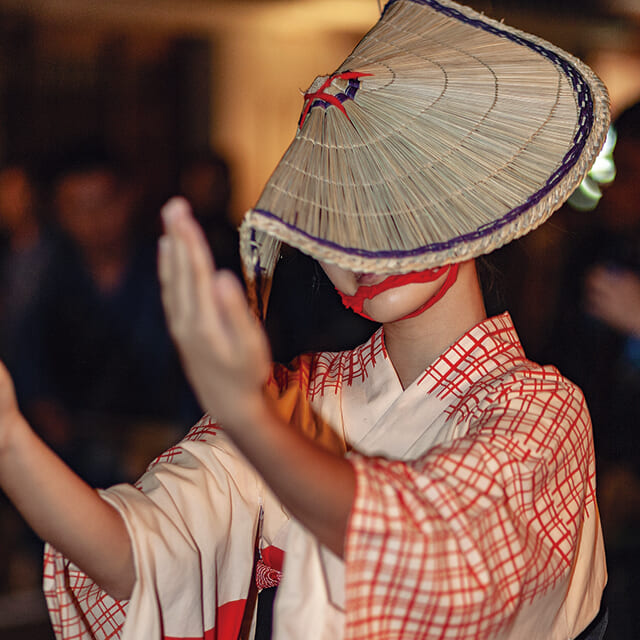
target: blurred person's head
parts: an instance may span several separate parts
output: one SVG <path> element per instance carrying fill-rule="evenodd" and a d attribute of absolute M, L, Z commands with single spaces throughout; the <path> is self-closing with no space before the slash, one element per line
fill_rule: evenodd
<path fill-rule="evenodd" d="M 224 220 L 228 214 L 231 191 L 230 171 L 226 160 L 220 155 L 213 151 L 204 151 L 193 155 L 185 161 L 180 172 L 180 191 L 189 201 L 197 218 L 204 223 Z"/>
<path fill-rule="evenodd" d="M 54 183 L 53 194 L 55 216 L 59 225 L 78 245 L 85 252 L 107 252 L 121 249 L 126 246 L 131 235 L 134 212 L 134 200 L 133 191 L 129 182 L 122 174 L 119 165 L 108 155 L 100 151 L 75 152 L 61 165 Z"/>
<path fill-rule="evenodd" d="M 607 226 L 616 230 L 640 228 L 640 190 L 638 186 L 640 179 L 640 101 L 621 113 L 614 123 L 617 134 L 617 141 L 614 153 L 614 159 L 617 171 L 615 180 L 607 191 L 602 201 L 602 209 Z"/>
<path fill-rule="evenodd" d="M 32 178 L 26 167 L 18 163 L 11 163 L 0 169 L 0 226 L 11 236 L 18 234 L 27 227 L 37 225 L 36 212 L 36 201 L 35 186 Z"/>

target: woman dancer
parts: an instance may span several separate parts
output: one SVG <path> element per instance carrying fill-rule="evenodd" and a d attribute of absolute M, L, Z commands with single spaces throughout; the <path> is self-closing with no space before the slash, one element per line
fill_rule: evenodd
<path fill-rule="evenodd" d="M 166 313 L 187 373 L 207 414 L 181 443 L 158 458 L 135 487 L 117 486 L 96 496 L 43 447 L 18 413 L 6 375 L 0 405 L 2 432 L 0 482 L 41 536 L 59 550 L 47 549 L 44 580 L 56 631 L 61 638 L 237 638 L 254 621 L 254 591 L 279 584 L 274 623 L 275 638 L 576 638 L 597 616 L 606 573 L 595 493 L 593 449 L 589 417 L 580 391 L 553 369 L 526 360 L 508 315 L 486 319 L 473 259 L 542 223 L 577 186 L 601 146 L 608 123 L 606 92 L 587 67 L 556 48 L 448 1 L 392 0 L 375 26 L 336 73 L 316 80 L 306 95 L 297 135 L 241 229 L 241 247 L 254 308 L 263 313 L 280 242 L 287 242 L 318 259 L 347 305 L 383 324 L 367 343 L 351 351 L 302 355 L 290 367 L 270 366 L 267 340 L 232 276 L 217 270 L 185 202 L 176 199 L 165 207 L 159 264 Z M 600 620 L 585 633 L 601 638 Z"/>

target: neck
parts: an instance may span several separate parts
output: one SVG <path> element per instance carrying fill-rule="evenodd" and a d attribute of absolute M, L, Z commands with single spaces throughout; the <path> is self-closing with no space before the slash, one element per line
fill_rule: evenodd
<path fill-rule="evenodd" d="M 461 264 L 456 282 L 443 298 L 426 311 L 418 316 L 384 324 L 384 333 L 386 350 L 404 388 L 408 386 L 456 340 L 474 326 L 486 318 L 486 312 L 473 260 Z"/>

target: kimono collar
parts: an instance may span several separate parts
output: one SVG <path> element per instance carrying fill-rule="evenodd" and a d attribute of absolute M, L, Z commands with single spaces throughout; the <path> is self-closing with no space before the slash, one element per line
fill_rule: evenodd
<path fill-rule="evenodd" d="M 435 393 L 442 397 L 450 393 L 461 394 L 479 379 L 487 375 L 496 369 L 526 357 L 509 313 L 504 314 L 488 318 L 476 325 L 463 335 L 434 361 L 417 380 L 415 384 L 425 388 L 427 393 Z"/>

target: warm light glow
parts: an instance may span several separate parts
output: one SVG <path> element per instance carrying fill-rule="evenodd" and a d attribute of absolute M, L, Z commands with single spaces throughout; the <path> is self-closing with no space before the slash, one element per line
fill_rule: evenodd
<path fill-rule="evenodd" d="M 612 114 L 614 118 L 625 109 L 640 98 L 640 52 L 636 50 L 637 45 L 634 41 L 634 51 L 624 50 L 602 50 L 597 52 L 589 61 L 592 67 L 601 78 L 607 87 L 610 95 L 612 107 Z"/>
<path fill-rule="evenodd" d="M 607 134 L 603 147 L 590 170 L 575 192 L 569 197 L 568 202 L 576 209 L 582 211 L 590 211 L 595 209 L 602 196 L 602 192 L 599 185 L 611 183 L 614 179 L 616 174 L 616 169 L 613 156 L 614 149 L 617 141 L 617 133 L 612 125 Z"/>
<path fill-rule="evenodd" d="M 235 5 L 235 19 L 227 9 L 224 30 L 216 31 L 215 85 L 221 89 L 214 98 L 212 142 L 232 159 L 235 167 L 235 195 L 233 208 L 239 218 L 257 200 L 264 184 L 295 134 L 297 124 L 303 104 L 302 94 L 317 76 L 330 74 L 338 67 L 364 34 L 374 25 L 380 15 L 377 0 L 291 0 L 278 2 Z"/>

